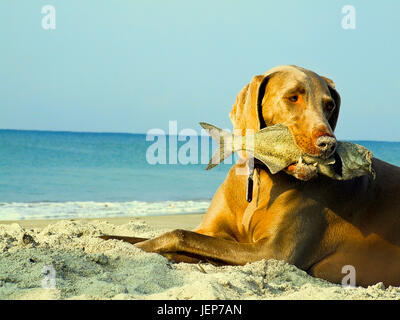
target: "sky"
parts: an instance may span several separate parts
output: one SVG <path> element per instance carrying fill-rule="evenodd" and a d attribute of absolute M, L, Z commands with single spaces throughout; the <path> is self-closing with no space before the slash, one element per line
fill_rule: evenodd
<path fill-rule="evenodd" d="M 167 131 L 169 121 L 178 121 L 178 130 L 189 128 L 200 130 L 199 121 L 206 121 L 223 128 L 231 128 L 228 114 L 239 92 L 254 76 L 265 72 L 276 65 L 293 64 L 301 66 L 333 79 L 343 101 L 336 134 L 339 139 L 400 141 L 400 46 L 399 37 L 400 21 L 397 14 L 400 10 L 400 1 L 337 0 L 209 1 L 162 0 L 136 1 L 117 0 L 111 1 L 87 0 L 0 0 L 0 129 L 7 129 L 146 133 L 149 129 L 160 128 Z M 55 29 L 43 29 L 42 20 L 46 15 L 41 12 L 44 5 L 52 5 L 55 9 Z M 344 29 L 342 7 L 351 4 L 355 9 L 355 29 Z"/>

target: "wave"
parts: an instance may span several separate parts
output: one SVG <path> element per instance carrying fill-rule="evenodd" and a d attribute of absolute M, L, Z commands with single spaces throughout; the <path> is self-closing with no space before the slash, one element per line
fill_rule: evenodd
<path fill-rule="evenodd" d="M 94 218 L 117 217 L 132 217 L 177 214 L 204 213 L 210 205 L 210 201 L 171 201 L 149 202 L 140 201 L 120 202 L 104 202 L 83 201 L 79 202 L 32 202 L 28 203 L 16 202 L 9 203 L 5 202 L 0 203 L 0 220 L 26 220 L 53 219 Z"/>

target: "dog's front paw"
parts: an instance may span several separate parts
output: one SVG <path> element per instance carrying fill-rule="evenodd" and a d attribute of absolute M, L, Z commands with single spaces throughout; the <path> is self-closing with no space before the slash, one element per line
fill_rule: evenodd
<path fill-rule="evenodd" d="M 309 165 L 304 163 L 297 163 L 289 166 L 285 169 L 285 172 L 293 176 L 298 179 L 303 181 L 307 181 L 317 176 L 318 174 L 317 168 L 313 165 Z"/>

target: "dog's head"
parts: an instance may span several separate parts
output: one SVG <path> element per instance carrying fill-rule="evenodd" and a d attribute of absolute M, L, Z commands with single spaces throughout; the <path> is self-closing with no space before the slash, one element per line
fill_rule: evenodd
<path fill-rule="evenodd" d="M 311 71 L 295 66 L 279 66 L 262 75 L 255 76 L 240 92 L 230 113 L 230 117 L 234 127 L 235 132 L 240 132 L 243 136 L 248 129 L 257 131 L 266 126 L 277 124 L 282 124 L 287 126 L 291 132 L 297 144 L 305 153 L 326 158 L 332 155 L 336 147 L 336 139 L 333 132 L 337 124 L 340 106 L 340 97 L 335 88 L 334 82 Z"/>

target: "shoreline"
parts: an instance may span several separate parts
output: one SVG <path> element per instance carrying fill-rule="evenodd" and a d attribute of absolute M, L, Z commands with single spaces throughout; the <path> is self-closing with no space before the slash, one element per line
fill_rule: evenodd
<path fill-rule="evenodd" d="M 193 213 L 189 214 L 182 214 L 160 215 L 144 216 L 120 217 L 78 218 L 67 218 L 49 219 L 13 220 L 0 220 L 0 225 L 8 225 L 16 223 L 17 224 L 24 228 L 33 228 L 42 229 L 52 224 L 62 221 L 68 221 L 87 222 L 102 221 L 110 223 L 118 226 L 126 224 L 133 220 L 140 220 L 157 229 L 185 229 L 190 230 L 195 228 L 202 220 L 205 214 L 205 213 Z"/>

